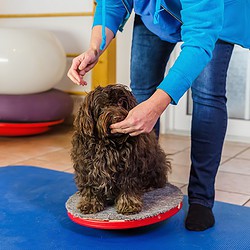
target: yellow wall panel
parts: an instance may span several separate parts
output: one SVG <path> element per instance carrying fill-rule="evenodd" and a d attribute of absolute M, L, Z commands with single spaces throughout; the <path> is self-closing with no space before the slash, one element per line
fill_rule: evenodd
<path fill-rule="evenodd" d="M 114 39 L 111 43 L 108 48 L 102 55 L 99 60 L 99 61 L 92 71 L 92 89 L 93 89 L 100 85 L 101 86 L 106 86 L 109 84 L 115 84 L 116 82 L 116 39 Z"/>

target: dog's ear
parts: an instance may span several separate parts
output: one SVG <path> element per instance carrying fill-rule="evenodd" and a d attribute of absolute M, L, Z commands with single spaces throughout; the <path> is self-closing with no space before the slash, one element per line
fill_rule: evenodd
<path fill-rule="evenodd" d="M 91 109 L 91 96 L 93 95 L 88 94 L 84 99 L 79 109 L 75 120 L 74 123 L 75 128 L 81 133 L 90 136 L 92 136 L 94 132 L 94 122 L 93 115 Z"/>
<path fill-rule="evenodd" d="M 128 109 L 126 110 L 130 110 L 134 108 L 137 104 L 137 102 L 134 96 L 131 91 L 127 91 L 126 94 L 126 96 L 128 104 Z"/>
<path fill-rule="evenodd" d="M 118 97 L 117 105 L 124 108 L 124 109 L 128 111 L 135 107 L 137 104 L 137 102 L 134 96 L 130 90 L 126 86 L 118 84 L 118 85 L 114 86 L 117 88 L 115 89 L 116 95 L 116 100 Z"/>

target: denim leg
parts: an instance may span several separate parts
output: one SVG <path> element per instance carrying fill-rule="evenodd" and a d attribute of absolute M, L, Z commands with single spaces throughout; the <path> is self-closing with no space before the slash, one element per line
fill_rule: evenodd
<path fill-rule="evenodd" d="M 215 179 L 220 162 L 222 149 L 227 126 L 226 89 L 226 77 L 229 63 L 234 45 L 219 40 L 216 44 L 213 54 L 213 58 L 203 71 L 195 81 L 192 86 L 193 112 L 192 118 L 191 141 L 191 162 L 192 162 L 188 189 L 189 203 L 197 203 L 212 208 L 214 203 L 215 190 L 214 189 Z"/>
<path fill-rule="evenodd" d="M 136 15 L 134 23 L 133 35 L 131 55 L 131 66 L 130 70 L 131 82 L 130 86 L 135 97 L 139 103 L 140 103 L 146 100 L 155 92 L 156 88 L 160 83 L 163 80 L 166 66 L 169 57 L 175 46 L 175 44 L 163 41 L 158 37 L 147 29 L 141 20 L 140 16 Z M 159 119 L 154 129 L 157 135 L 159 135 Z"/>

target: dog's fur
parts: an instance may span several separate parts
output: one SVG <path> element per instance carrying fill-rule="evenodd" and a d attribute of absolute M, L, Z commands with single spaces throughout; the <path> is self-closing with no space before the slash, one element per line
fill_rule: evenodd
<path fill-rule="evenodd" d="M 73 146 L 71 153 L 75 174 L 75 181 L 81 196 L 78 207 L 82 213 L 95 213 L 103 210 L 107 204 L 111 204 L 115 203 L 117 212 L 123 214 L 132 214 L 140 212 L 142 208 L 142 196 L 144 192 L 153 188 L 159 188 L 164 187 L 167 182 L 167 175 L 170 168 L 170 163 L 158 143 L 154 132 L 147 134 L 142 134 L 132 137 L 127 134 L 111 134 L 109 126 L 124 119 L 130 110 L 136 106 L 136 100 L 129 90 L 124 85 L 110 85 L 106 87 L 98 87 L 87 95 L 80 107 L 74 123 L 75 129 L 72 141 Z"/>

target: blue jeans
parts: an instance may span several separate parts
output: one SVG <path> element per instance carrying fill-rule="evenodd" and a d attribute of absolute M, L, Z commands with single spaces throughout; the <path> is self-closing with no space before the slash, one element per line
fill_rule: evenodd
<path fill-rule="evenodd" d="M 226 91 L 226 78 L 228 66 L 230 60 L 234 45 L 218 40 L 213 51 L 213 58 L 203 71 L 195 81 L 192 86 L 193 111 L 192 116 L 191 143 L 191 167 L 188 191 L 189 203 L 197 203 L 209 207 L 213 207 L 215 190 L 214 189 L 215 179 L 220 162 L 222 149 L 227 126 Z M 160 40 L 160 39 L 146 28 L 142 22 L 139 16 L 135 16 L 131 57 L 131 88 L 138 102 L 141 102 L 149 98 L 155 91 L 157 87 L 164 77 L 165 69 L 167 63 L 170 55 L 174 48 L 175 44 Z M 156 134 L 159 134 L 159 120 L 155 127 Z"/>

